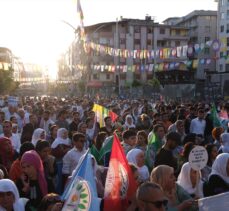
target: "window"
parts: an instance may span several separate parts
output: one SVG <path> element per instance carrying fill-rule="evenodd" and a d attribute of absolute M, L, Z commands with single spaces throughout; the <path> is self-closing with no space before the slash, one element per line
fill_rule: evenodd
<path fill-rule="evenodd" d="M 180 34 L 180 30 L 176 30 L 175 32 L 178 37 Z"/>
<path fill-rule="evenodd" d="M 229 50 L 227 50 L 226 54 L 227 52 L 227 56 L 229 56 Z"/>
<path fill-rule="evenodd" d="M 96 79 L 94 80 L 98 79 L 98 74 L 93 74 L 93 79 Z"/>
<path fill-rule="evenodd" d="M 226 32 L 229 33 L 229 24 L 227 24 L 227 27 Z"/>
<path fill-rule="evenodd" d="M 122 38 L 120 40 L 120 44 L 125 44 L 126 43 L 126 39 Z"/>
<path fill-rule="evenodd" d="M 136 33 L 140 33 L 140 27 L 139 26 L 135 26 L 134 31 Z"/>
<path fill-rule="evenodd" d="M 204 48 L 204 53 L 205 55 L 209 55 L 210 53 L 210 48 L 206 47 L 208 48 Z"/>
<path fill-rule="evenodd" d="M 223 11 L 221 14 L 221 18 L 222 20 L 225 19 L 225 13 Z"/>
<path fill-rule="evenodd" d="M 110 74 L 106 74 L 106 79 L 109 80 L 110 78 Z"/>
<path fill-rule="evenodd" d="M 210 37 L 205 37 L 205 42 L 206 42 L 210 41 Z"/>
<path fill-rule="evenodd" d="M 135 39 L 134 42 L 135 46 L 137 44 L 140 44 L 140 39 Z"/>
<path fill-rule="evenodd" d="M 227 19 L 229 19 L 229 10 L 227 10 Z"/>
<path fill-rule="evenodd" d="M 220 52 L 220 58 L 223 58 L 224 57 L 224 53 L 222 52 Z"/>
<path fill-rule="evenodd" d="M 175 47 L 180 46 L 180 41 L 175 41 Z"/>
<path fill-rule="evenodd" d="M 228 72 L 229 72 L 229 64 L 226 64 L 225 67 L 225 71 Z"/>
<path fill-rule="evenodd" d="M 227 46 L 229 46 L 229 37 L 227 37 Z"/>
<path fill-rule="evenodd" d="M 225 0 L 221 0 L 221 5 L 223 6 L 225 2 Z"/>
<path fill-rule="evenodd" d="M 211 30 L 210 26 L 205 26 L 205 32 L 210 32 L 210 28 Z"/>
<path fill-rule="evenodd" d="M 160 34 L 165 34 L 165 28 L 160 28 Z"/>
<path fill-rule="evenodd" d="M 153 31 L 152 28 L 147 28 L 147 32 L 150 33 L 154 32 Z"/>
<path fill-rule="evenodd" d="M 220 71 L 224 70 L 223 69 L 223 65 L 221 63 L 219 67 Z"/>
<path fill-rule="evenodd" d="M 147 40 L 147 45 L 150 46 L 152 45 L 153 41 L 151 40 Z"/>
<path fill-rule="evenodd" d="M 221 25 L 220 28 L 220 32 L 224 32 L 224 25 Z"/>

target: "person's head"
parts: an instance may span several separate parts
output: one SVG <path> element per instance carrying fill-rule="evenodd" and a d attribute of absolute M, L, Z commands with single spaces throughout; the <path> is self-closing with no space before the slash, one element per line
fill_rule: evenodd
<path fill-rule="evenodd" d="M 25 116 L 25 111 L 23 109 L 19 109 L 18 112 L 18 114 L 22 120 Z"/>
<path fill-rule="evenodd" d="M 212 166 L 212 165 L 218 154 L 218 150 L 216 145 L 212 144 L 207 144 L 205 147 L 207 151 L 208 155 L 208 160 L 207 165 Z"/>
<path fill-rule="evenodd" d="M 184 121 L 182 120 L 177 120 L 175 124 L 176 125 L 176 129 L 178 133 L 184 133 L 185 131 L 184 125 Z"/>
<path fill-rule="evenodd" d="M 94 123 L 94 119 L 92 119 L 88 117 L 85 122 L 86 122 L 87 128 L 93 128 Z"/>
<path fill-rule="evenodd" d="M 30 142 L 24 142 L 21 146 L 19 152 L 19 159 L 21 159 L 22 155 L 26 152 L 31 150 L 35 150 L 35 149 L 34 145 Z"/>
<path fill-rule="evenodd" d="M 214 129 L 213 127 L 212 134 L 213 139 L 219 141 L 220 139 L 220 135 L 224 132 L 224 128 L 220 127 L 215 127 Z"/>
<path fill-rule="evenodd" d="M 43 164 L 41 159 L 37 152 L 33 150 L 32 150 L 25 152 L 22 156 L 20 164 L 21 163 L 22 172 L 27 176 L 29 180 L 38 180 L 39 185 L 43 196 L 47 194 L 47 183 L 45 178 Z"/>
<path fill-rule="evenodd" d="M 92 119 L 93 121 L 95 118 L 95 112 L 93 111 L 89 111 L 88 113 L 88 117 Z"/>
<path fill-rule="evenodd" d="M 14 150 L 10 139 L 6 137 L 0 137 L 0 157 L 3 156 L 13 154 L 13 152 Z"/>
<path fill-rule="evenodd" d="M 58 137 L 57 136 L 58 126 L 56 125 L 52 125 L 50 128 L 50 135 L 54 138 Z"/>
<path fill-rule="evenodd" d="M 134 149 L 130 150 L 127 154 L 127 156 L 126 156 L 129 163 L 133 163 L 139 167 L 140 167 L 144 166 L 145 162 L 144 152 L 142 150 L 138 149 Z"/>
<path fill-rule="evenodd" d="M 6 120 L 5 120 L 2 125 L 3 127 L 3 131 L 4 135 L 10 135 L 12 132 L 12 123 L 10 121 Z"/>
<path fill-rule="evenodd" d="M 223 133 L 222 135 L 221 133 L 220 140 L 222 145 L 225 146 L 229 146 L 229 133 Z"/>
<path fill-rule="evenodd" d="M 166 137 L 166 144 L 165 144 L 168 149 L 172 150 L 176 148 L 177 146 L 181 144 L 181 137 L 179 133 L 175 132 L 171 132 L 167 134 Z"/>
<path fill-rule="evenodd" d="M 133 119 L 131 115 L 126 115 L 125 119 L 125 123 L 131 125 L 133 123 Z"/>
<path fill-rule="evenodd" d="M 147 137 L 147 133 L 143 130 L 139 131 L 137 133 L 137 145 L 140 146 L 146 146 L 148 143 Z"/>
<path fill-rule="evenodd" d="M 223 154 L 219 154 L 216 158 L 212 166 L 212 170 L 211 174 L 214 175 L 214 174 L 218 175 L 227 183 L 229 183 L 229 153 L 221 153 Z"/>
<path fill-rule="evenodd" d="M 82 123 L 79 123 L 77 130 L 77 131 L 81 133 L 86 134 L 87 124 L 84 122 L 80 122 Z"/>
<path fill-rule="evenodd" d="M 106 126 L 111 126 L 112 122 L 111 117 L 108 116 L 104 118 L 104 122 Z"/>
<path fill-rule="evenodd" d="M 73 121 L 77 121 L 80 120 L 80 113 L 76 111 L 75 110 L 72 114 L 72 117 Z"/>
<path fill-rule="evenodd" d="M 137 190 L 136 195 L 138 206 L 140 211 L 165 211 L 167 207 L 168 201 L 165 196 L 160 186 L 157 184 L 153 182 L 147 182 L 140 185 Z"/>
<path fill-rule="evenodd" d="M 64 128 L 59 128 L 57 131 L 57 138 L 62 139 L 67 139 L 68 137 L 68 130 Z"/>
<path fill-rule="evenodd" d="M 123 132 L 122 137 L 123 141 L 127 144 L 131 146 L 135 146 L 136 142 L 136 132 L 131 130 L 127 130 Z"/>
<path fill-rule="evenodd" d="M 29 115 L 29 120 L 31 124 L 36 125 L 38 120 L 37 119 L 36 115 L 32 114 Z"/>
<path fill-rule="evenodd" d="M 197 171 L 191 168 L 191 164 L 190 166 L 189 162 L 187 162 L 182 166 L 181 170 L 180 174 L 179 174 L 177 183 L 185 189 L 189 194 L 193 194 L 193 188 L 195 188 L 198 183 L 201 176 L 201 175 L 200 171 Z"/>
<path fill-rule="evenodd" d="M 10 118 L 10 122 L 13 124 L 17 124 L 18 122 L 17 123 L 17 118 L 15 116 L 11 116 Z"/>
<path fill-rule="evenodd" d="M 81 152 L 84 148 L 84 146 L 86 139 L 85 135 L 82 133 L 76 132 L 78 133 L 74 133 L 72 139 L 74 147 Z"/>
<path fill-rule="evenodd" d="M 50 146 L 49 142 L 44 140 L 39 140 L 36 145 L 36 150 L 38 154 L 39 154 L 42 161 L 48 160 L 47 159 L 50 154 L 51 149 Z"/>
<path fill-rule="evenodd" d="M 0 211 L 2 206 L 3 210 L 20 210 L 20 208 L 23 209 L 22 205 L 18 202 L 19 198 L 19 193 L 17 188 L 14 182 L 8 179 L 4 179 L 0 180 Z"/>
<path fill-rule="evenodd" d="M 95 141 L 95 145 L 99 151 L 101 149 L 102 145 L 106 138 L 107 137 L 107 133 L 105 132 L 99 132 L 97 136 L 96 137 Z"/>
<path fill-rule="evenodd" d="M 38 211 L 61 211 L 63 204 L 59 195 L 54 193 L 50 193 L 43 197 L 43 198 L 38 208 Z M 56 204 L 59 204 L 58 208 L 57 208 Z"/>
<path fill-rule="evenodd" d="M 164 191 L 170 191 L 175 188 L 176 180 L 175 176 L 174 175 L 174 169 L 172 167 L 165 165 L 160 165 L 158 166 L 152 170 L 150 180 L 151 178 L 151 182 L 154 182 L 160 185 Z"/>
<path fill-rule="evenodd" d="M 46 138 L 46 133 L 44 129 L 38 128 L 34 130 L 32 137 L 32 142 L 34 145 L 35 147 L 36 145 L 38 140 L 45 140 Z"/>
<path fill-rule="evenodd" d="M 12 133 L 17 133 L 18 131 L 18 125 L 16 124 L 12 124 Z"/>
<path fill-rule="evenodd" d="M 44 111 L 43 116 L 44 120 L 47 121 L 49 119 L 50 115 L 50 111 L 49 110 L 45 110 L 47 111 Z"/>
<path fill-rule="evenodd" d="M 199 108 L 198 111 L 197 115 L 199 119 L 204 119 L 205 113 L 204 109 L 203 108 Z"/>
<path fill-rule="evenodd" d="M 160 124 L 156 124 L 153 128 L 153 131 L 157 137 L 161 140 L 164 138 L 165 134 L 165 130 L 164 126 Z"/>
<path fill-rule="evenodd" d="M 61 111 L 60 111 L 58 115 L 58 119 L 63 120 L 65 120 L 67 117 L 67 111 L 63 110 Z"/>

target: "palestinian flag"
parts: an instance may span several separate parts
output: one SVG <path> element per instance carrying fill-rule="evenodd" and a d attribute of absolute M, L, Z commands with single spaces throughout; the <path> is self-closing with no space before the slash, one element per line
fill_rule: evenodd
<path fill-rule="evenodd" d="M 104 118 L 108 116 L 111 117 L 112 122 L 113 122 L 117 119 L 118 115 L 110 110 L 100 105 L 96 104 L 94 104 L 93 109 L 93 110 L 96 114 L 97 121 L 99 122 L 100 126 L 101 127 L 105 126 L 104 122 Z"/>
<path fill-rule="evenodd" d="M 128 202 L 136 193 L 137 186 L 132 172 L 126 158 L 125 154 L 118 138 L 116 134 L 114 134 L 114 138 L 112 148 L 111 158 L 110 159 L 108 171 L 105 185 L 104 204 L 104 211 L 108 211 L 112 210 L 116 211 L 126 211 L 128 206 Z"/>
<path fill-rule="evenodd" d="M 214 103 L 211 109 L 210 118 L 211 119 L 213 123 L 213 127 L 220 127 L 221 125 L 221 123 L 217 112 L 215 104 Z"/>

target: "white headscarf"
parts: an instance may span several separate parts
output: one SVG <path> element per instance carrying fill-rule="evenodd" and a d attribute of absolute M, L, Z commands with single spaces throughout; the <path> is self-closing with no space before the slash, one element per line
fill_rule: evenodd
<path fill-rule="evenodd" d="M 141 167 L 137 166 L 137 159 L 136 159 L 138 154 L 143 153 L 145 153 L 142 150 L 138 149 L 134 149 L 130 150 L 127 154 L 127 156 L 126 156 L 129 163 L 133 163 L 134 164 L 138 167 L 138 171 L 140 176 L 140 180 L 143 182 L 149 179 L 149 173 L 148 169 L 145 165 Z"/>
<path fill-rule="evenodd" d="M 32 143 L 36 148 L 36 145 L 39 139 L 40 140 L 42 139 L 40 137 L 43 132 L 45 133 L 45 137 L 46 135 L 45 130 L 40 128 L 38 128 L 34 130 L 32 137 Z"/>
<path fill-rule="evenodd" d="M 221 148 L 223 153 L 229 153 L 229 133 L 222 133 L 221 136 L 222 146 L 219 148 Z"/>
<path fill-rule="evenodd" d="M 191 171 L 191 167 L 189 163 L 190 162 L 187 162 L 182 166 L 181 171 L 178 177 L 177 183 L 185 189 L 189 194 L 193 194 L 196 193 L 198 185 L 200 181 L 201 180 L 197 181 L 197 182 L 196 186 L 193 188 L 191 181 L 190 175 Z M 201 175 L 200 171 L 199 170 L 199 179 Z"/>
<path fill-rule="evenodd" d="M 51 146 L 52 149 L 56 148 L 57 146 L 61 144 L 69 146 L 71 146 L 71 140 L 69 138 L 63 139 L 63 134 L 66 132 L 68 132 L 67 129 L 63 128 L 59 128 L 57 131 L 57 137 L 54 141 Z"/>
<path fill-rule="evenodd" d="M 217 175 L 222 178 L 225 182 L 229 184 L 229 176 L 227 174 L 227 164 L 229 157 L 229 153 L 221 153 L 223 154 L 219 154 L 216 158 L 212 166 L 212 171 L 210 175 L 210 176 L 213 175 Z"/>
<path fill-rule="evenodd" d="M 126 115 L 125 120 L 124 127 L 126 128 L 124 129 L 135 128 L 135 126 L 133 122 L 134 122 L 134 121 L 131 115 Z M 128 119 L 131 118 L 132 123 L 130 124 L 128 123 Z"/>
<path fill-rule="evenodd" d="M 24 200 L 19 198 L 19 193 L 17 188 L 14 182 L 8 179 L 3 179 L 1 180 L 0 181 L 0 192 L 12 192 L 14 196 L 15 200 L 14 205 L 13 203 L 13 207 L 14 211 L 24 211 L 25 209 L 25 205 Z M 0 211 L 6 211 L 6 209 L 1 206 L 0 207 Z"/>

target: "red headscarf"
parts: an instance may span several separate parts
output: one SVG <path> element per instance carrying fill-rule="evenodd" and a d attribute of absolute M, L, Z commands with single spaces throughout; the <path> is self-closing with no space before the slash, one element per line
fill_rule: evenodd
<path fill-rule="evenodd" d="M 21 164 L 24 163 L 26 163 L 30 165 L 33 165 L 37 171 L 38 177 L 39 186 L 40 186 L 42 194 L 44 197 L 48 192 L 47 187 L 47 183 L 45 178 L 43 165 L 42 161 L 40 157 L 35 150 L 31 150 L 24 153 L 21 159 Z"/>
<path fill-rule="evenodd" d="M 14 150 L 10 139 L 6 137 L 1 137 L 0 140 L 0 159 L 1 163 L 5 166 L 8 171 L 9 171 L 10 168 L 13 161 L 14 154 Z"/>

